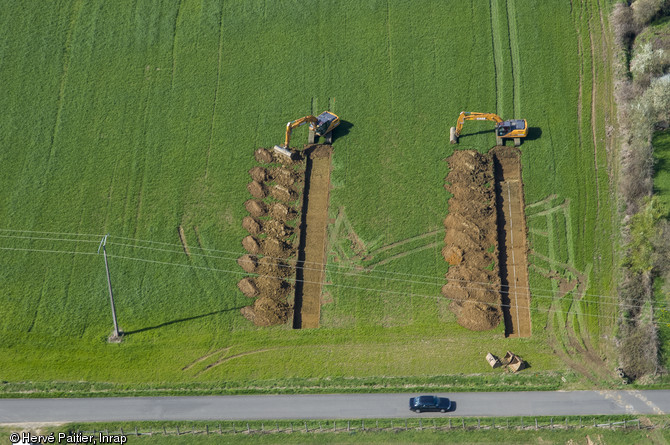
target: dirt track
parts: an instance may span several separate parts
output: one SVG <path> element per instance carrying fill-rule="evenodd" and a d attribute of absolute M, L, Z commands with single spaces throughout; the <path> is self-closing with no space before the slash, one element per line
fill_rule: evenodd
<path fill-rule="evenodd" d="M 303 214 L 300 231 L 301 234 L 296 279 L 293 328 L 318 328 L 320 319 L 321 292 L 324 275 L 324 268 L 326 248 L 329 194 L 330 190 L 330 176 L 332 147 L 328 145 L 317 145 L 305 149 L 305 153 L 308 157 L 305 174 L 305 185 L 302 210 Z"/>
<path fill-rule="evenodd" d="M 527 243 L 524 199 L 521 172 L 520 153 L 519 149 L 508 147 L 496 147 L 492 152 L 495 170 L 496 200 L 498 219 L 498 230 L 501 284 L 503 307 L 503 314 L 505 322 L 505 336 L 510 337 L 531 337 L 530 297 L 528 277 L 527 252 Z"/>

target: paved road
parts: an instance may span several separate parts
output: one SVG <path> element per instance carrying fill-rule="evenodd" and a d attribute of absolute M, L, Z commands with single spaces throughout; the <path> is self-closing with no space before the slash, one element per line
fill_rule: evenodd
<path fill-rule="evenodd" d="M 396 418 L 420 415 L 408 411 L 408 398 L 417 394 L 333 394 L 329 395 L 221 396 L 186 397 L 89 398 L 85 399 L 0 399 L 0 423 L 37 422 L 75 422 L 149 420 L 224 420 Z M 648 414 L 659 414 L 670 413 L 670 390 L 652 390 L 644 391 L 501 392 L 497 393 L 454 393 L 437 395 L 450 397 L 455 403 L 455 410 L 447 414 L 431 413 L 419 416 L 514 416 Z"/>

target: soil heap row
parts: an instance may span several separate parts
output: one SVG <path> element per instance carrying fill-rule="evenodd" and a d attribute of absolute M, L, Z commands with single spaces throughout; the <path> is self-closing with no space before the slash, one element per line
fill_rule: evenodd
<path fill-rule="evenodd" d="M 451 300 L 450 309 L 456 316 L 459 324 L 467 329 L 481 331 L 495 328 L 502 319 L 497 244 L 497 227 L 494 180 L 494 165 L 491 157 L 475 151 L 455 151 L 447 160 L 450 171 L 445 180 L 445 188 L 454 196 L 449 199 L 449 212 L 444 221 L 446 232 L 444 241 L 443 256 L 450 266 L 446 275 L 447 283 L 442 289 L 442 294 Z"/>
<path fill-rule="evenodd" d="M 247 276 L 238 282 L 238 287 L 245 296 L 256 299 L 252 304 L 241 309 L 242 315 L 258 326 L 270 326 L 285 323 L 292 317 L 293 303 L 289 300 L 294 289 L 290 281 L 295 275 L 295 270 L 298 236 L 296 229 L 300 196 L 304 181 L 304 161 L 285 158 L 265 148 L 258 148 L 255 153 L 255 159 L 261 164 L 248 171 L 252 181 L 248 184 L 247 189 L 253 198 L 244 203 L 249 215 L 243 218 L 242 226 L 250 234 L 242 240 L 242 245 L 248 253 L 237 260 L 240 267 L 246 272 L 253 275 Z"/>

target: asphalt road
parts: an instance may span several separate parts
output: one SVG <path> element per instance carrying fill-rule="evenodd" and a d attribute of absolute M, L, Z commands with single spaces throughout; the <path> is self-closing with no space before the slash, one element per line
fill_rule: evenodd
<path fill-rule="evenodd" d="M 75 422 L 149 420 L 207 420 L 328 419 L 400 418 L 411 416 L 551 416 L 574 415 L 655 414 L 670 413 L 670 390 L 651 390 L 647 391 L 585 391 L 555 392 L 439 393 L 435 395 L 451 398 L 455 403 L 455 409 L 447 414 L 433 413 L 416 414 L 408 410 L 408 398 L 418 394 L 355 394 L 175 397 L 100 398 L 70 399 L 0 399 L 0 423 L 43 422 Z"/>

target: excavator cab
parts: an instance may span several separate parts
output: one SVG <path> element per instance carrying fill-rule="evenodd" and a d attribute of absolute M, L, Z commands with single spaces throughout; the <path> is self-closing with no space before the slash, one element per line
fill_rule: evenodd
<path fill-rule="evenodd" d="M 335 128 L 339 125 L 340 121 L 339 117 L 333 113 L 325 111 L 318 116 L 317 117 L 317 121 L 314 125 L 314 129 L 317 136 L 324 136 L 331 132 Z"/>
<path fill-rule="evenodd" d="M 515 119 L 501 122 L 497 124 L 496 129 L 496 133 L 497 137 L 515 138 L 526 137 L 528 133 L 528 129 L 526 120 L 522 119 Z"/>

